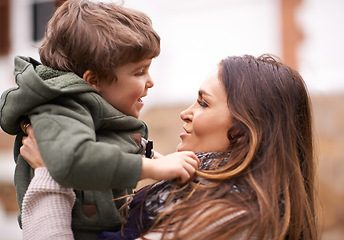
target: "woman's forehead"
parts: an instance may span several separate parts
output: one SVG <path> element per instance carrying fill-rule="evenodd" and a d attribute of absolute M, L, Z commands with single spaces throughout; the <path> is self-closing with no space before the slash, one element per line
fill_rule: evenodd
<path fill-rule="evenodd" d="M 209 73 L 201 85 L 198 92 L 199 96 L 216 97 L 220 94 L 223 93 L 224 93 L 224 88 L 220 81 L 218 77 L 218 67 L 216 67 Z"/>

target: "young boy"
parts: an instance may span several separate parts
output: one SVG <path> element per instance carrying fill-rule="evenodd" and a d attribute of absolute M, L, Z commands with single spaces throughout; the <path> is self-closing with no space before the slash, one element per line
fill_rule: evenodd
<path fill-rule="evenodd" d="M 190 152 L 175 153 L 155 160 L 143 157 L 145 151 L 140 138 L 147 139 L 148 131 L 146 125 L 138 119 L 143 103 L 142 99 L 154 84 L 148 72 L 152 59 L 160 54 L 160 38 L 153 29 L 150 20 L 145 14 L 110 3 L 95 3 L 84 0 L 70 0 L 57 9 L 47 26 L 46 34 L 39 51 L 42 64 L 31 58 L 19 57 L 15 58 L 15 73 L 17 88 L 10 89 L 2 94 L 0 108 L 0 121 L 2 129 L 10 134 L 17 135 L 14 148 L 14 156 L 16 164 L 15 181 L 19 207 L 33 175 L 32 170 L 19 153 L 24 132 L 20 129 L 20 122 L 29 115 L 39 149 L 48 170 L 54 179 L 63 186 L 75 188 L 76 202 L 73 209 L 72 224 L 75 239 L 96 239 L 101 231 L 115 231 L 119 229 L 123 220 L 118 210 L 126 201 L 112 201 L 127 194 L 127 189 L 133 189 L 139 180 L 148 177 L 158 180 L 172 178 L 181 178 L 182 183 L 192 176 L 199 163 L 195 155 Z"/>

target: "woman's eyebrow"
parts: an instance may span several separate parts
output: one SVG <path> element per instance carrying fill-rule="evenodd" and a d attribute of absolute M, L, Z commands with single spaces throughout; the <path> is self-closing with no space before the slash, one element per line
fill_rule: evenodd
<path fill-rule="evenodd" d="M 199 97 L 202 97 L 203 95 L 212 96 L 210 94 L 203 90 L 199 90 L 198 93 Z"/>

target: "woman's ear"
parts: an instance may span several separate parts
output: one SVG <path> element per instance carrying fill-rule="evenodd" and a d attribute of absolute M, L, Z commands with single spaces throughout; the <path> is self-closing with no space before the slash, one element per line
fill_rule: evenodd
<path fill-rule="evenodd" d="M 84 74 L 83 75 L 83 79 L 92 87 L 98 91 L 100 91 L 100 82 L 98 76 L 99 75 L 95 72 L 91 70 L 86 70 Z"/>

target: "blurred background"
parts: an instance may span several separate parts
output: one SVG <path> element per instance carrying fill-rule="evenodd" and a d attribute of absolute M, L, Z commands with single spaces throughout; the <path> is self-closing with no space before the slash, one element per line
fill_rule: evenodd
<path fill-rule="evenodd" d="M 141 117 L 150 127 L 150 138 L 154 140 L 155 149 L 164 154 L 175 151 L 182 125 L 178 114 L 196 99 L 199 86 L 211 69 L 223 58 L 229 55 L 238 55 L 249 54 L 257 56 L 267 52 L 280 57 L 284 62 L 298 70 L 305 79 L 312 98 L 315 123 L 317 152 L 319 160 L 319 192 L 322 208 L 322 240 L 344 240 L 344 71 L 344 0 L 182 0 L 125 0 L 120 2 L 125 6 L 143 11 L 152 19 L 154 27 L 161 37 L 161 55 L 153 61 L 150 72 L 155 84 L 145 99 L 145 106 Z M 44 33 L 45 26 L 55 9 L 64 0 L 0 0 L 0 92 L 15 86 L 13 75 L 13 58 L 17 55 L 30 56 L 39 60 L 37 48 Z M 4 240 L 14 240 L 21 239 L 21 231 L 16 221 L 16 215 L 18 210 L 13 182 L 14 163 L 12 153 L 14 137 L 0 131 L 0 238 Z"/>

